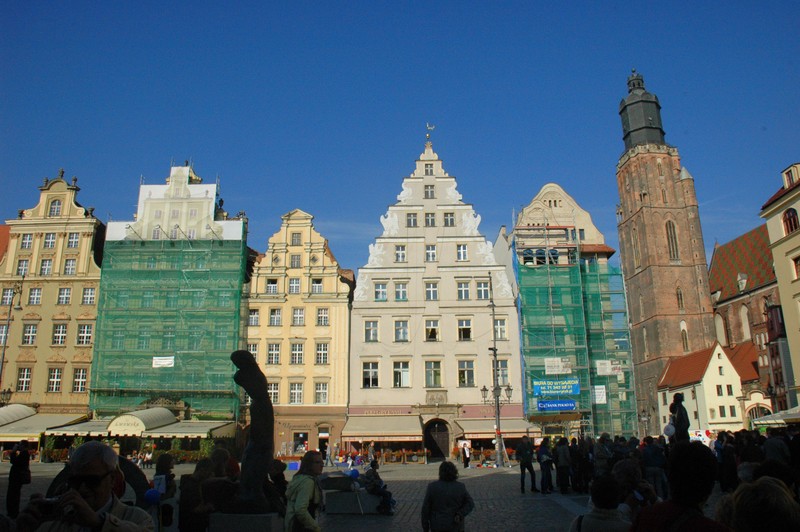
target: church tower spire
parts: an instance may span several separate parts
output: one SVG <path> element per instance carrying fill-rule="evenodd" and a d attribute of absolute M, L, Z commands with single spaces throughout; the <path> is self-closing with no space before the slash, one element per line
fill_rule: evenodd
<path fill-rule="evenodd" d="M 626 150 L 638 145 L 651 144 L 665 144 L 661 116 L 661 107 L 657 97 L 646 91 L 643 76 L 634 69 L 627 81 L 629 95 L 621 101 L 619 111 L 621 117 L 623 130 L 623 138 Z"/>

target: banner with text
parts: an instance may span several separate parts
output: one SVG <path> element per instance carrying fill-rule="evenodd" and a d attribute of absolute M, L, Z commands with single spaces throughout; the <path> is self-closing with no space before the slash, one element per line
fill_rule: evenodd
<path fill-rule="evenodd" d="M 533 380 L 533 391 L 534 395 L 539 396 L 566 395 L 576 395 L 580 393 L 580 386 L 578 378 L 569 378 L 561 380 Z"/>
<path fill-rule="evenodd" d="M 572 400 L 560 400 L 556 401 L 539 401 L 537 407 L 539 411 L 568 411 L 576 409 L 576 402 Z"/>

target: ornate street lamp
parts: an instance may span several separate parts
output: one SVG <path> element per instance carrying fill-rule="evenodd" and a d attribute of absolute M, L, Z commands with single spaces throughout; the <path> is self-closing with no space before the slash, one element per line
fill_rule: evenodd
<path fill-rule="evenodd" d="M 5 406 L 10 403 L 9 402 L 13 392 L 12 391 L 10 387 L 0 391 L 0 407 Z"/>

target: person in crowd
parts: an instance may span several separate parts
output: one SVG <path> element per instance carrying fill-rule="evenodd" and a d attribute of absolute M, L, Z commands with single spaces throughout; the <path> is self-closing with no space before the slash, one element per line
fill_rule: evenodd
<path fill-rule="evenodd" d="M 645 446 L 642 452 L 642 463 L 645 475 L 645 479 L 654 489 L 657 495 L 663 500 L 667 499 L 668 494 L 667 481 L 665 469 L 666 465 L 666 457 L 662 448 L 657 444 L 655 439 L 649 435 L 644 438 Z"/>
<path fill-rule="evenodd" d="M 393 500 L 391 492 L 388 491 L 385 483 L 378 473 L 379 465 L 378 460 L 371 460 L 369 468 L 363 476 L 365 489 L 368 493 L 379 496 L 382 500 L 377 509 L 379 513 L 386 515 L 393 515 Z"/>
<path fill-rule="evenodd" d="M 148 448 L 145 453 L 144 458 L 144 468 L 152 468 L 153 466 L 153 450 L 152 448 Z"/>
<path fill-rule="evenodd" d="M 301 460 L 300 468 L 289 483 L 286 493 L 287 503 L 284 525 L 285 532 L 295 532 L 299 530 L 320 532 L 321 528 L 315 519 L 322 501 L 322 492 L 318 484 L 318 478 L 324 468 L 324 461 L 319 451 L 307 451 Z"/>
<path fill-rule="evenodd" d="M 227 446 L 225 441 L 221 439 L 215 440 L 215 451 L 219 449 L 223 450 L 227 452 L 227 458 L 224 465 L 225 475 L 232 481 L 239 480 L 241 473 L 241 469 L 238 461 L 231 453 Z M 212 461 L 214 458 L 214 452 L 212 452 Z M 218 476 L 215 472 L 215 476 Z"/>
<path fill-rule="evenodd" d="M 770 460 L 781 463 L 788 467 L 791 462 L 791 456 L 789 447 L 781 431 L 774 427 L 770 427 L 767 431 L 768 436 L 762 446 L 765 460 Z"/>
<path fill-rule="evenodd" d="M 618 510 L 622 519 L 628 523 L 632 522 L 642 509 L 661 501 L 652 486 L 642 479 L 640 463 L 634 459 L 624 459 L 613 465 L 612 476 L 618 483 L 620 490 L 620 502 Z"/>
<path fill-rule="evenodd" d="M 675 393 L 671 404 L 669 408 L 672 416 L 672 423 L 675 428 L 675 433 L 673 437 L 675 442 L 686 441 L 690 440 L 688 429 L 689 430 L 690 424 L 687 409 L 683 406 L 684 398 L 683 393 Z"/>
<path fill-rule="evenodd" d="M 179 515 L 179 531 L 184 532 L 189 532 L 207 530 L 209 523 L 209 513 L 213 510 L 213 506 L 204 500 L 202 493 L 202 483 L 213 477 L 213 462 L 208 458 L 202 458 L 196 465 L 193 473 L 182 475 L 180 482 Z"/>
<path fill-rule="evenodd" d="M 783 482 L 775 478 L 764 476 L 753 482 L 740 485 L 730 499 L 730 503 L 727 507 L 728 514 L 718 513 L 720 520 L 736 532 L 760 532 L 764 530 L 800 530 L 800 505 L 795 499 L 792 493 Z"/>
<path fill-rule="evenodd" d="M 604 476 L 610 474 L 611 468 L 612 451 L 610 445 L 610 435 L 607 433 L 602 433 L 594 446 L 594 473 L 596 477 Z"/>
<path fill-rule="evenodd" d="M 117 478 L 122 476 L 118 463 L 118 457 L 112 448 L 98 441 L 89 441 L 77 448 L 69 465 L 68 490 L 54 500 L 45 498 L 39 494 L 33 496 L 28 506 L 20 513 L 16 523 L 18 532 L 27 532 L 35 530 L 47 532 L 98 531 L 120 531 L 129 532 L 154 530 L 153 520 L 145 510 L 122 503 L 112 492 L 112 488 Z"/>
<path fill-rule="evenodd" d="M 367 458 L 369 462 L 372 462 L 375 458 L 375 442 L 373 441 L 369 444 L 368 449 L 368 454 Z"/>
<path fill-rule="evenodd" d="M 469 464 L 471 456 L 471 451 L 468 446 L 467 442 L 463 442 L 461 448 L 461 455 L 463 466 L 465 469 L 469 468 Z"/>
<path fill-rule="evenodd" d="M 536 492 L 540 491 L 536 487 L 536 476 L 533 468 L 534 448 L 530 439 L 527 435 L 522 437 L 521 443 L 516 450 L 516 456 L 520 466 L 520 487 L 521 493 L 525 493 L 525 487 L 526 471 L 530 473 L 531 483 L 530 492 Z"/>
<path fill-rule="evenodd" d="M 566 437 L 561 437 L 558 441 L 556 448 L 556 463 L 557 481 L 561 494 L 567 494 L 569 490 L 570 471 L 572 464 L 569 447 L 569 443 Z"/>
<path fill-rule="evenodd" d="M 537 460 L 539 464 L 542 477 L 541 482 L 541 494 L 547 494 L 552 493 L 552 468 L 554 460 L 550 448 L 550 437 L 545 437 L 540 444 L 537 453 Z"/>
<path fill-rule="evenodd" d="M 175 461 L 173 456 L 167 453 L 162 453 L 156 461 L 155 476 L 164 476 L 164 491 L 161 495 L 161 500 L 165 500 L 174 497 L 177 491 L 177 486 L 175 480 L 175 475 L 172 471 L 175 465 Z"/>
<path fill-rule="evenodd" d="M 631 523 L 623 521 L 617 509 L 620 498 L 620 487 L 614 478 L 610 476 L 604 476 L 596 479 L 592 482 L 590 493 L 593 504 L 592 510 L 588 513 L 577 517 L 572 521 L 569 532 L 628 532 Z"/>
<path fill-rule="evenodd" d="M 284 473 L 288 466 L 282 461 L 277 459 L 273 459 L 270 465 L 268 476 L 268 480 L 272 484 L 285 505 L 286 499 L 286 491 L 288 486 L 288 482 L 285 477 Z"/>
<path fill-rule="evenodd" d="M 722 451 L 722 459 L 719 465 L 719 475 L 720 487 L 723 492 L 731 492 L 735 490 L 738 485 L 737 460 L 736 448 L 734 444 L 734 437 L 727 432 L 723 440 Z"/>
<path fill-rule="evenodd" d="M 11 466 L 9 473 L 9 477 L 6 500 L 7 515 L 12 518 L 16 518 L 19 513 L 22 486 L 31 482 L 30 457 L 27 440 L 22 440 L 15 445 L 9 454 L 9 459 Z"/>
<path fill-rule="evenodd" d="M 581 470 L 582 464 L 581 449 L 577 437 L 571 438 L 569 448 L 571 464 L 570 473 L 570 482 L 573 489 L 576 493 L 582 493 L 584 490 L 582 483 L 582 477 Z"/>
<path fill-rule="evenodd" d="M 474 502 L 463 483 L 457 481 L 458 471 L 454 463 L 446 460 L 439 465 L 439 480 L 431 483 L 427 486 L 421 512 L 422 527 L 424 532 L 435 531 L 465 531 L 465 518 L 474 508 Z"/>
<path fill-rule="evenodd" d="M 641 509 L 630 530 L 634 532 L 677 532 L 702 530 L 706 532 L 722 532 L 730 530 L 723 525 L 704 516 L 703 508 L 715 485 L 717 465 L 716 459 L 712 451 L 700 441 L 676 443 L 670 453 L 667 464 L 667 472 L 671 499 Z"/>

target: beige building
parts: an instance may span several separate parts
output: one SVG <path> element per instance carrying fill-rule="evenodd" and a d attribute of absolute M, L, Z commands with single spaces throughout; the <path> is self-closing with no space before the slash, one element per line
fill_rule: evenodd
<path fill-rule="evenodd" d="M 8 250 L 0 264 L 0 285 L 3 291 L 0 306 L 0 345 L 5 353 L 0 388 L 13 391 L 9 402 L 37 406 L 40 413 L 88 413 L 88 386 L 92 361 L 101 261 L 105 227 L 93 214 L 93 208 L 84 208 L 75 200 L 79 190 L 76 177 L 69 182 L 63 180 L 63 169 L 55 180 L 45 179 L 40 189 L 39 203 L 33 208 L 20 210 L 17 218 L 5 221 L 9 228 Z"/>
<path fill-rule="evenodd" d="M 502 425 L 504 435 L 518 438 L 529 427 L 522 417 L 518 317 L 511 285 L 503 265 L 497 262 L 491 245 L 479 231 L 480 218 L 471 205 L 463 202 L 454 177 L 448 175 L 428 140 L 412 174 L 403 180 L 401 193 L 380 220 L 384 230 L 370 247 L 369 263 L 359 270 L 352 313 L 349 414 L 342 440 L 356 449 L 374 440 L 379 448 L 427 449 L 433 458 L 449 456 L 457 439 L 471 439 L 474 447 L 493 448 L 494 404 L 484 405 L 481 388 L 486 387 L 491 401 L 493 363 L 490 349 L 496 344 L 498 356 L 498 380 L 503 390 Z M 509 405 L 505 391 L 512 393 Z"/>
<path fill-rule="evenodd" d="M 297 209 L 282 216 L 281 228 L 269 239 L 267 251 L 257 259 L 249 288 L 246 292 L 248 317 L 246 332 L 248 348 L 256 357 L 266 376 L 275 413 L 276 452 L 282 455 L 303 453 L 303 448 L 324 450 L 339 440 L 344 423 L 348 397 L 347 372 L 348 364 L 349 308 L 353 283 L 353 271 L 340 268 L 325 239 L 313 227 L 313 216 Z"/>
<path fill-rule="evenodd" d="M 785 382 L 775 384 L 781 387 L 776 391 L 779 395 L 785 393 L 789 409 L 800 405 L 800 385 L 800 321 L 800 270 L 800 222 L 798 216 L 800 209 L 800 163 L 795 163 L 782 172 L 782 186 L 762 207 L 760 216 L 766 220 L 773 260 L 773 265 L 778 284 L 789 353 L 781 362 Z"/>

